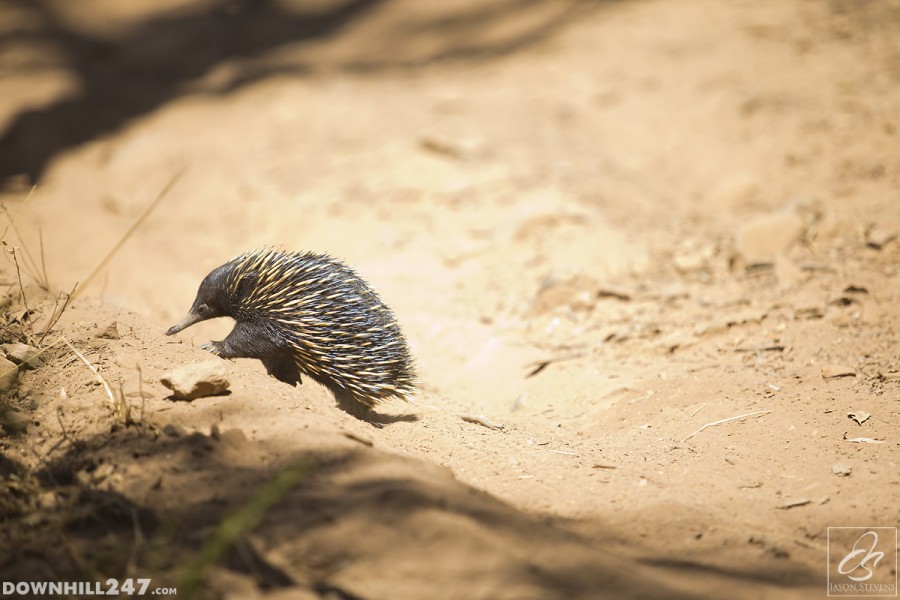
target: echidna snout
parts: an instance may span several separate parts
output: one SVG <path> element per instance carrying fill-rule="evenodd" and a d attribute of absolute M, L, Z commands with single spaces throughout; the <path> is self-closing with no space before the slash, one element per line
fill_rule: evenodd
<path fill-rule="evenodd" d="M 222 300 L 226 297 L 223 287 L 224 282 L 223 278 L 226 273 L 228 264 L 216 269 L 204 278 L 199 288 L 194 303 L 185 317 L 166 331 L 164 335 L 171 336 L 196 323 L 209 319 L 229 315 L 226 309 L 222 304 Z"/>
<path fill-rule="evenodd" d="M 200 285 L 195 301 L 185 318 L 167 330 L 166 335 L 172 335 L 200 321 L 221 316 L 230 316 L 236 320 L 235 329 L 223 340 L 203 346 L 223 358 L 256 358 L 261 360 L 270 374 L 287 383 L 298 384 L 302 372 L 332 390 L 342 408 L 350 402 L 368 410 L 389 397 L 408 399 L 415 393 L 416 381 L 413 363 L 405 338 L 391 311 L 361 277 L 347 265 L 327 255 L 308 253 L 289 253 L 272 249 L 259 249 L 242 254 L 211 272 Z"/>

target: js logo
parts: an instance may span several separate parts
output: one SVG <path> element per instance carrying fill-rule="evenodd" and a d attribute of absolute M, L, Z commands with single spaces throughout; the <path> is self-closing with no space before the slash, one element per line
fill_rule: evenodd
<path fill-rule="evenodd" d="M 828 596 L 845 596 L 896 597 L 898 593 L 898 529 L 894 527 L 828 527 Z"/>
<path fill-rule="evenodd" d="M 869 581 L 874 574 L 873 570 L 885 556 L 884 552 L 876 551 L 878 543 L 878 533 L 870 530 L 862 534 L 855 542 L 852 549 L 838 565 L 838 573 L 845 575 L 851 580 L 857 582 Z M 862 574 L 853 575 L 861 570 Z M 871 569 L 867 564 L 871 562 Z M 865 545 L 869 542 L 868 547 Z"/>

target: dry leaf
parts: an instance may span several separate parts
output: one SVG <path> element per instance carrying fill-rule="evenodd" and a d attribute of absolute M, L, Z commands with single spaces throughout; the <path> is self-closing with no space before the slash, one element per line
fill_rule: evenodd
<path fill-rule="evenodd" d="M 861 412 L 854 412 L 848 413 L 848 417 L 857 422 L 860 426 L 872 416 L 869 413 L 860 411 Z"/>

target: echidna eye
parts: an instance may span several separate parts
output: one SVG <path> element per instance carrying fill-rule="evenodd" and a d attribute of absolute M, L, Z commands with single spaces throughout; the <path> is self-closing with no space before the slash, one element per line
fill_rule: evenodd
<path fill-rule="evenodd" d="M 201 303 L 198 307 L 198 312 L 203 313 L 205 313 L 209 311 L 209 307 L 206 303 Z"/>

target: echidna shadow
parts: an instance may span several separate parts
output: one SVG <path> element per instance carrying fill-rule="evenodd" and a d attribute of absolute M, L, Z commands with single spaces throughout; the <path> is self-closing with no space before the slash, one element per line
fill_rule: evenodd
<path fill-rule="evenodd" d="M 330 390 L 341 409 L 356 417 L 377 425 L 418 419 L 414 414 L 382 415 L 373 410 L 381 401 L 394 397 L 409 401 L 414 394 L 417 383 L 413 361 L 405 338 L 392 312 L 364 280 L 350 267 L 330 256 L 311 253 L 288 253 L 280 250 L 265 248 L 244 253 L 212 271 L 202 281 L 191 309 L 181 321 L 165 332 L 170 336 L 198 322 L 222 316 L 232 317 L 237 323 L 225 340 L 209 342 L 201 347 L 223 358 L 255 358 L 261 360 L 270 375 L 292 386 L 302 383 L 301 374 L 307 375 Z"/>

